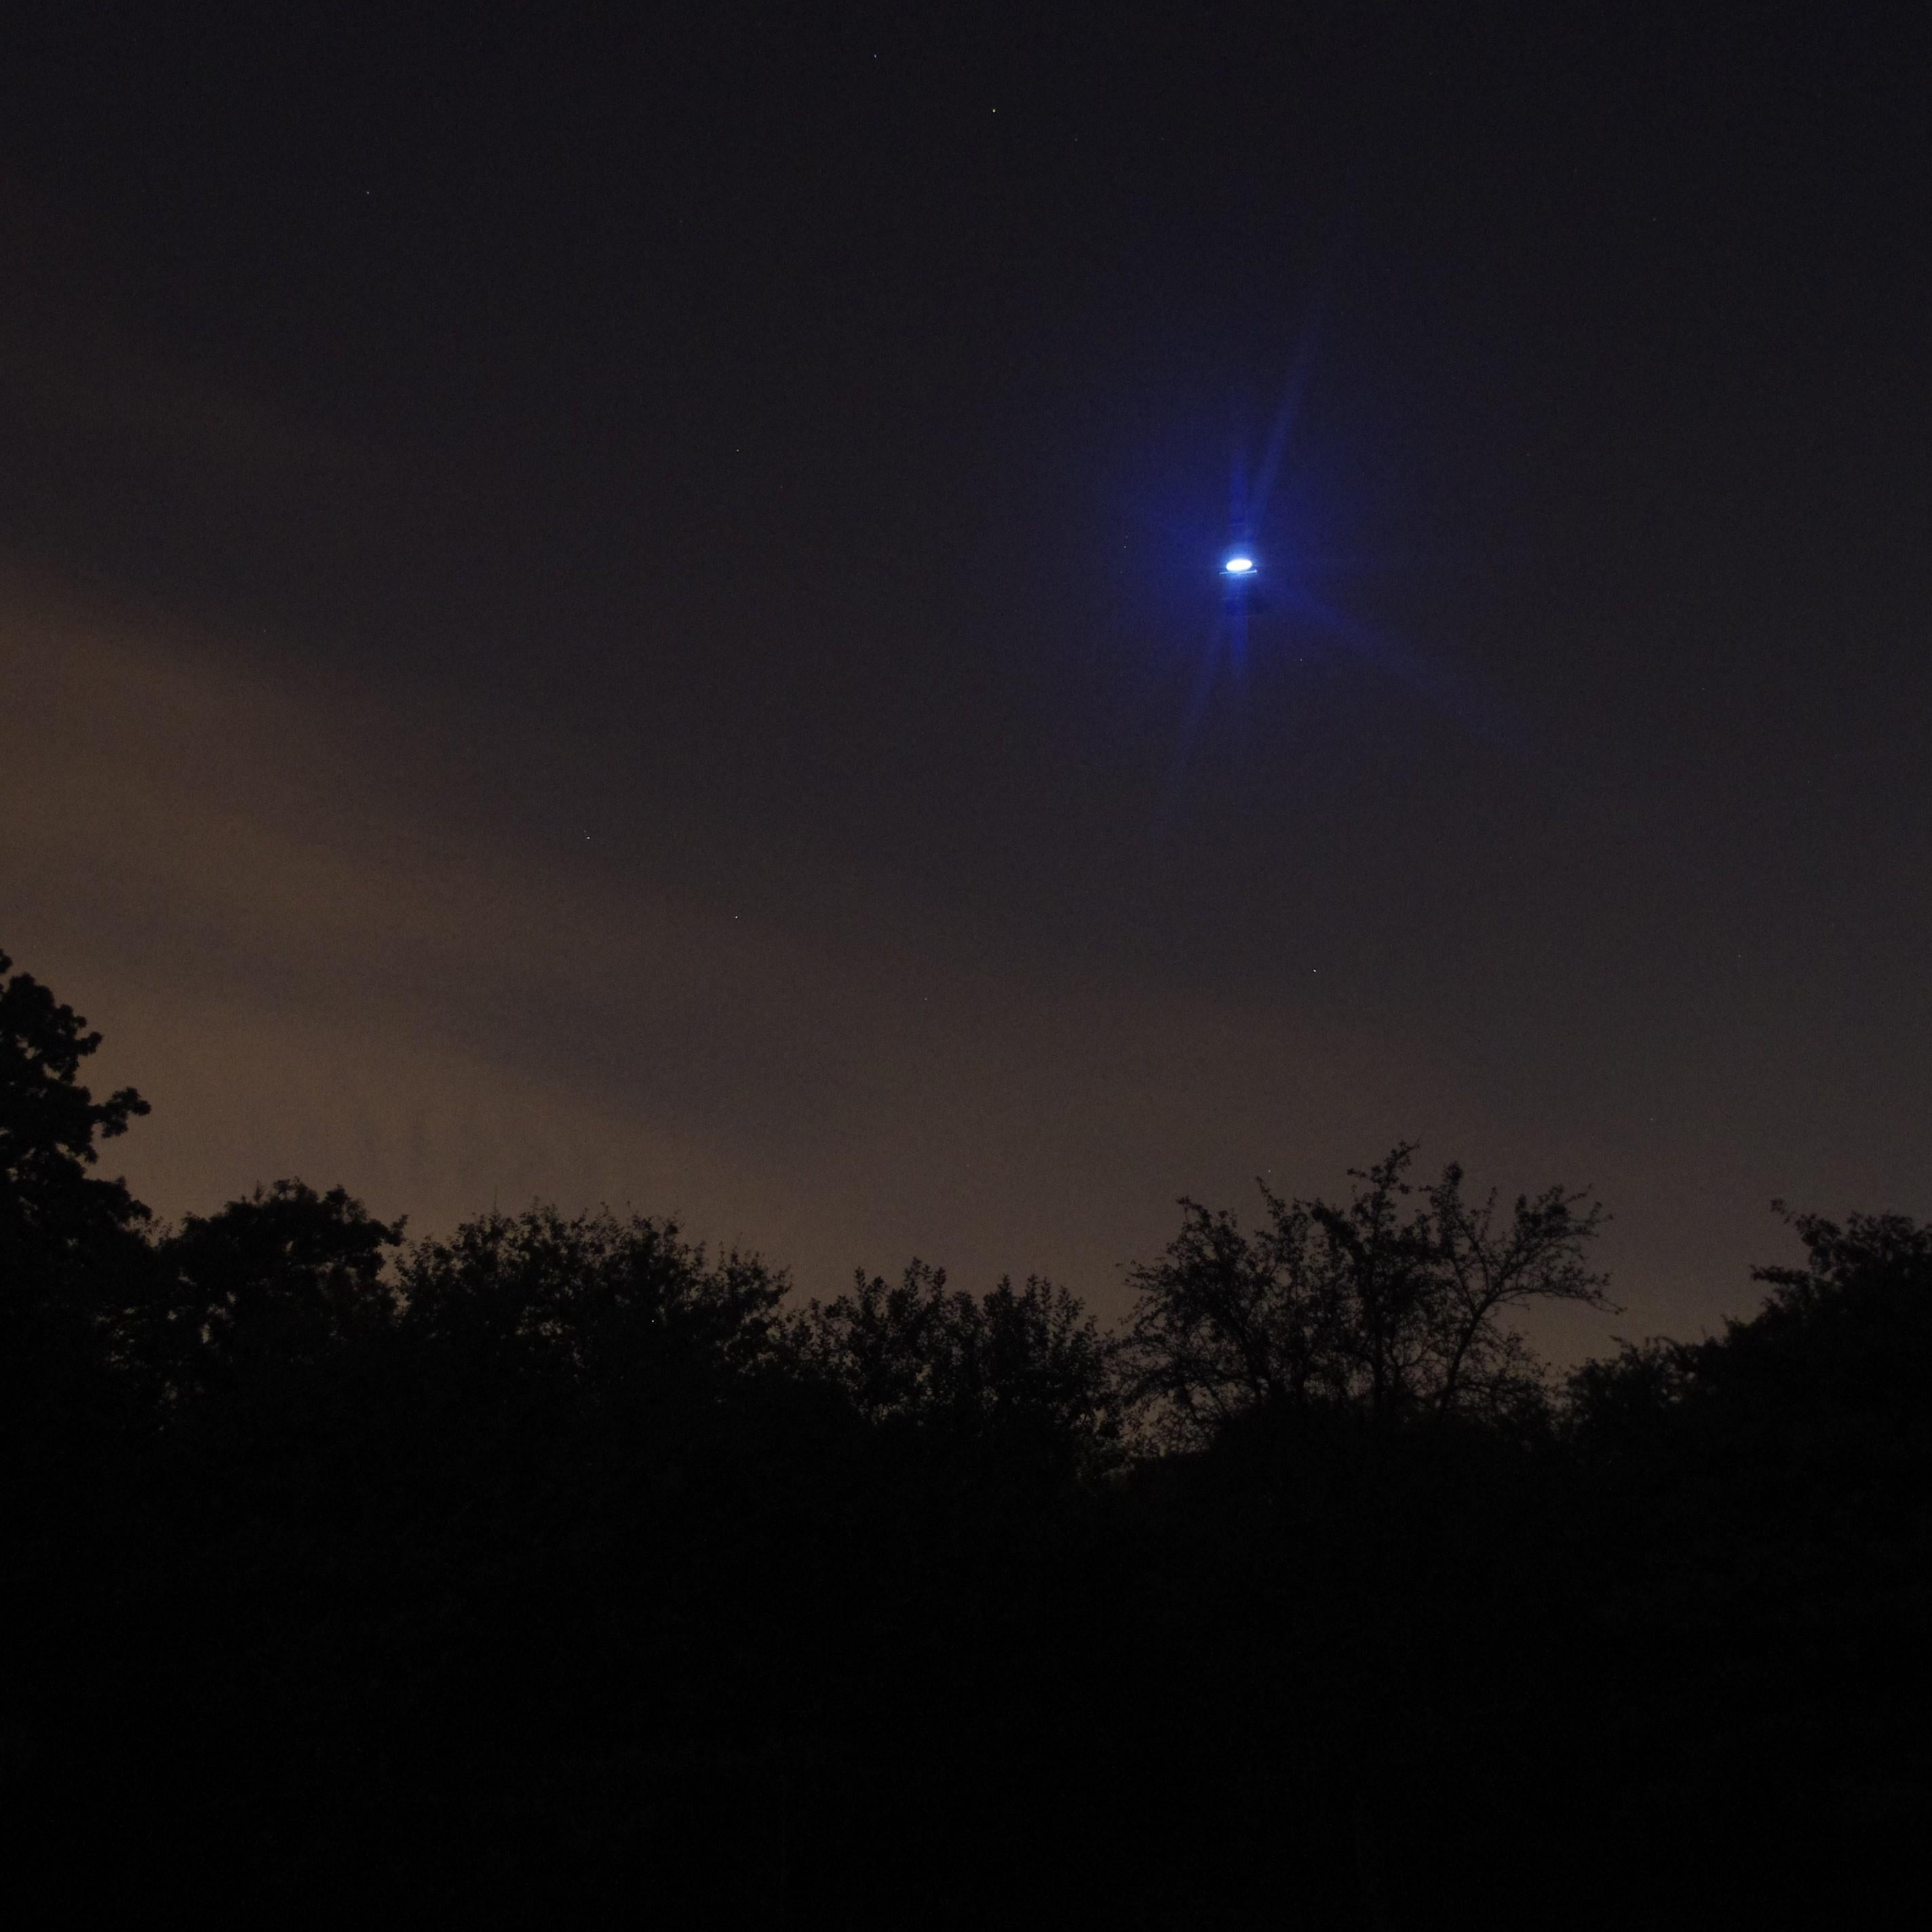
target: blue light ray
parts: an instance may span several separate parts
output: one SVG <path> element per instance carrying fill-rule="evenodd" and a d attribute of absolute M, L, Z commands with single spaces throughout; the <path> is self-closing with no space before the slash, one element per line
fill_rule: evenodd
<path fill-rule="evenodd" d="M 1421 656 L 1388 633 L 1355 620 L 1299 586 L 1289 593 L 1286 610 L 1318 626 L 1367 664 L 1401 682 L 1436 712 L 1492 746 L 1521 756 L 1526 749 L 1522 721 L 1478 686 L 1472 677 Z"/>
<path fill-rule="evenodd" d="M 1326 295 L 1325 288 L 1318 292 L 1306 316 L 1257 477 L 1251 508 L 1243 512 L 1251 521 L 1258 522 L 1266 514 L 1267 506 L 1307 386 L 1318 344 Z"/>

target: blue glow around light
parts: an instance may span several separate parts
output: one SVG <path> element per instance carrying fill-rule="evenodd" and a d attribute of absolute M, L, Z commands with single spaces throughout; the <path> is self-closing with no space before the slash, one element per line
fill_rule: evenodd
<path fill-rule="evenodd" d="M 1228 558 L 1223 567 L 1225 574 L 1237 576 L 1252 574 L 1256 567 L 1253 559 L 1245 554 L 1238 554 Z"/>

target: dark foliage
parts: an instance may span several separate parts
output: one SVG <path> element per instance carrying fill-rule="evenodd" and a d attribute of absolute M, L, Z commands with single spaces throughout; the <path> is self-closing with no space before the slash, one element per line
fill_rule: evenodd
<path fill-rule="evenodd" d="M 1103 1335 L 1072 1295 L 1036 1280 L 974 1296 L 922 1264 L 801 1309 L 757 1257 L 708 1252 L 662 1220 L 495 1214 L 411 1246 L 346 1194 L 284 1181 L 170 1230 L 89 1169 L 94 1143 L 143 1109 L 130 1091 L 96 1104 L 76 1079 L 94 1036 L 23 975 L 0 993 L 0 1232 L 5 1239 L 8 1614 L 0 1742 L 15 1881 L 91 1922 L 109 1909 L 252 1924 L 264 1915 L 730 1926 L 1104 1923 L 1128 1927 L 1885 1922 L 1886 1880 L 1932 1820 L 1923 1633 L 1932 1616 L 1932 1230 L 1896 1218 L 1798 1219 L 1806 1264 L 1760 1271 L 1766 1305 L 1714 1340 L 1633 1346 L 1551 1390 L 1507 1320 L 1534 1298 L 1604 1304 L 1585 1257 L 1600 1211 L 1572 1192 L 1472 1202 L 1458 1168 L 1412 1190 L 1407 1147 L 1360 1174 L 1346 1205 L 1268 1196 L 1258 1230 L 1190 1203 L 1124 1336 Z"/>
<path fill-rule="evenodd" d="M 945 1272 L 913 1262 L 896 1286 L 859 1273 L 852 1292 L 827 1305 L 814 1302 L 789 1332 L 799 1362 L 838 1389 L 868 1425 L 908 1444 L 1004 1460 L 1067 1478 L 1096 1474 L 1118 1462 L 1127 1406 L 1113 1347 L 1072 1295 L 1035 1277 L 1018 1290 L 1006 1279 L 982 1298 L 948 1288 Z"/>
<path fill-rule="evenodd" d="M 112 1326 L 116 1364 L 160 1410 L 191 1409 L 219 1400 L 274 1402 L 282 1392 L 292 1396 L 390 1329 L 397 1315 L 393 1290 L 383 1277 L 386 1251 L 400 1241 L 402 1228 L 376 1222 L 339 1186 L 324 1196 L 297 1181 L 282 1180 L 206 1217 L 193 1216 L 156 1240 L 144 1294 L 118 1310 Z"/>
<path fill-rule="evenodd" d="M 82 1383 L 102 1296 L 142 1272 L 135 1231 L 147 1215 L 120 1180 L 97 1178 L 95 1139 L 116 1137 L 148 1106 L 131 1088 L 98 1102 L 78 1078 L 82 1062 L 98 1050 L 101 1036 L 28 974 L 10 974 L 13 960 L 0 951 L 0 1415 L 14 1425 L 34 1417 L 56 1428 L 52 1410 L 71 1416 L 91 1393 Z M 19 1439 L 16 1453 L 26 1451 L 35 1438 Z"/>

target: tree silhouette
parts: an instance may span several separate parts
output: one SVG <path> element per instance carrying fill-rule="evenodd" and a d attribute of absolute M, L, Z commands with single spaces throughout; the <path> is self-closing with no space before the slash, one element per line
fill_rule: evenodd
<path fill-rule="evenodd" d="M 206 1216 L 191 1215 L 156 1241 L 153 1286 L 143 1302 L 125 1311 L 118 1327 L 118 1357 L 125 1367 L 153 1379 L 155 1399 L 170 1407 L 264 1378 L 283 1384 L 388 1331 L 396 1318 L 395 1295 L 383 1278 L 386 1252 L 400 1243 L 403 1223 L 382 1224 L 339 1186 L 323 1195 L 296 1180 L 282 1179 Z"/>
<path fill-rule="evenodd" d="M 896 1284 L 858 1271 L 852 1291 L 827 1304 L 813 1300 L 790 1330 L 801 1358 L 840 1389 L 869 1426 L 927 1432 L 958 1443 L 1000 1444 L 1072 1472 L 1097 1473 L 1118 1457 L 1124 1407 L 1112 1346 L 1072 1295 L 1036 1276 L 1017 1289 L 1006 1277 L 982 1298 L 948 1287 L 946 1272 L 914 1261 Z"/>
<path fill-rule="evenodd" d="M 1596 1454 L 1681 1438 L 1689 1431 L 1760 1435 L 1780 1444 L 1780 1456 L 1801 1439 L 1816 1443 L 1825 1432 L 1858 1434 L 1869 1448 L 1915 1442 L 1932 1454 L 1932 1434 L 1924 1430 L 1924 1366 L 1932 1356 L 1932 1227 L 1898 1215 L 1852 1215 L 1843 1224 L 1817 1215 L 1785 1215 L 1807 1250 L 1804 1265 L 1760 1265 L 1751 1276 L 1772 1291 L 1754 1316 L 1726 1320 L 1724 1334 L 1690 1343 L 1662 1336 L 1623 1345 L 1616 1355 L 1582 1364 L 1570 1377 L 1570 1422 Z"/>
<path fill-rule="evenodd" d="M 404 1330 L 416 1341 L 478 1377 L 517 1380 L 613 1405 L 720 1384 L 720 1380 L 770 1363 L 787 1280 L 757 1257 L 730 1250 L 716 1258 L 684 1240 L 675 1221 L 637 1216 L 622 1221 L 607 1211 L 568 1216 L 540 1204 L 514 1216 L 494 1214 L 465 1223 L 449 1239 L 424 1242 L 408 1252 L 398 1271 Z"/>
<path fill-rule="evenodd" d="M 1506 1316 L 1529 1303 L 1562 1301 L 1606 1309 L 1606 1278 L 1586 1267 L 1585 1255 L 1604 1216 L 1586 1194 L 1552 1186 L 1500 1216 L 1495 1190 L 1477 1202 L 1465 1196 L 1462 1170 L 1452 1163 L 1435 1185 L 1418 1191 L 1402 1178 L 1415 1150 L 1405 1143 L 1371 1169 L 1350 1171 L 1356 1185 L 1346 1205 L 1285 1198 L 1262 1184 L 1267 1221 L 1250 1233 L 1229 1214 L 1184 1199 L 1184 1226 L 1159 1260 L 1130 1274 L 1140 1297 L 1131 1322 L 1131 1347 L 1141 1390 L 1157 1403 L 1167 1440 L 1200 1443 L 1244 1413 L 1282 1408 L 1324 1409 L 1384 1422 L 1428 1414 L 1521 1418 L 1540 1409 L 1545 1389 L 1535 1359 Z"/>
<path fill-rule="evenodd" d="M 86 1376 L 98 1358 L 98 1324 L 113 1294 L 141 1276 L 143 1252 L 138 1232 L 149 1216 L 121 1180 L 95 1177 L 96 1140 L 116 1138 L 149 1107 L 131 1087 L 97 1102 L 78 1077 L 82 1063 L 99 1048 L 101 1036 L 28 974 L 9 974 L 13 960 L 0 951 L 0 1409 L 16 1427 L 50 1401 L 75 1400 L 74 1378 Z"/>

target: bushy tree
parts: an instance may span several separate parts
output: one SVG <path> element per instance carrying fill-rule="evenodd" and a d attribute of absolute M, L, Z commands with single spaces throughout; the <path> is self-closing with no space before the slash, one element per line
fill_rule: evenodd
<path fill-rule="evenodd" d="M 1726 1321 L 1724 1334 L 1691 1343 L 1664 1337 L 1624 1345 L 1616 1356 L 1582 1364 L 1569 1379 L 1572 1424 L 1594 1448 L 1606 1450 L 1692 1429 L 1710 1442 L 1763 1438 L 1751 1459 L 1787 1455 L 1798 1442 L 1856 1435 L 1932 1449 L 1923 1401 L 1924 1365 L 1932 1354 L 1932 1226 L 1901 1216 L 1853 1214 L 1843 1224 L 1813 1214 L 1787 1216 L 1806 1251 L 1804 1265 L 1760 1265 L 1751 1274 L 1771 1291 L 1754 1316 Z"/>
<path fill-rule="evenodd" d="M 1807 1252 L 1804 1264 L 1757 1267 L 1753 1277 L 1771 1290 L 1762 1311 L 1748 1322 L 1730 1322 L 1722 1343 L 1701 1346 L 1696 1358 L 1699 1378 L 1708 1385 L 1751 1389 L 1755 1402 L 1801 1413 L 1825 1404 L 1843 1414 L 1924 1414 L 1924 1366 L 1932 1354 L 1932 1226 L 1895 1214 L 1852 1214 L 1843 1224 L 1815 1214 L 1789 1216 Z"/>
<path fill-rule="evenodd" d="M 1006 1277 L 983 1298 L 949 1287 L 945 1272 L 914 1260 L 896 1283 L 858 1271 L 852 1291 L 827 1304 L 814 1301 L 792 1328 L 800 1356 L 838 1388 L 868 1423 L 949 1440 L 1026 1447 L 1069 1468 L 1095 1468 L 1112 1459 L 1120 1438 L 1124 1406 L 1113 1347 L 1072 1294 L 1036 1276 L 1018 1288 Z"/>
<path fill-rule="evenodd" d="M 1418 1188 L 1403 1179 L 1415 1150 L 1405 1143 L 1370 1170 L 1351 1170 L 1355 1185 L 1346 1204 L 1284 1198 L 1262 1184 L 1266 1220 L 1251 1232 L 1229 1214 L 1184 1199 L 1184 1228 L 1158 1261 L 1131 1273 L 1139 1298 L 1131 1322 L 1130 1349 L 1140 1392 L 1156 1406 L 1161 1429 L 1179 1442 L 1203 1442 L 1239 1417 L 1264 1411 L 1329 1410 L 1383 1423 L 1423 1415 L 1517 1418 L 1538 1408 L 1544 1390 L 1540 1366 L 1508 1316 L 1528 1303 L 1567 1302 L 1606 1309 L 1606 1278 L 1586 1265 L 1587 1246 L 1601 1227 L 1604 1212 L 1584 1193 L 1553 1186 L 1502 1212 L 1496 1190 L 1477 1200 L 1466 1194 L 1462 1169 L 1451 1163 L 1433 1185 Z"/>
<path fill-rule="evenodd" d="M 9 974 L 13 960 L 0 952 L 0 1403 L 16 1418 L 92 1366 L 102 1309 L 142 1264 L 139 1231 L 148 1214 L 121 1180 L 95 1176 L 96 1142 L 118 1136 L 148 1106 L 131 1087 L 97 1102 L 78 1077 L 82 1063 L 99 1048 L 101 1036 L 28 974 Z"/>
<path fill-rule="evenodd" d="M 930 1442 L 1000 1448 L 1065 1472 L 1096 1472 L 1118 1457 L 1126 1408 L 1114 1345 L 1072 1294 L 1036 1276 L 1017 1288 L 1006 1278 L 982 1297 L 947 1286 L 945 1270 L 913 1261 L 895 1283 L 859 1269 L 849 1292 L 829 1303 L 814 1300 L 791 1323 L 790 1336 L 798 1359 L 836 1388 L 867 1424 L 892 1432 L 915 1432 Z"/>
<path fill-rule="evenodd" d="M 356 1346 L 387 1334 L 394 1324 L 396 1295 L 384 1274 L 387 1252 L 401 1241 L 404 1224 L 380 1222 L 340 1186 L 322 1195 L 297 1180 L 282 1179 L 205 1216 L 191 1215 L 157 1240 L 152 1286 L 141 1304 L 127 1310 L 119 1324 L 120 1354 L 125 1366 L 152 1380 L 159 1399 L 173 1404 L 265 1376 L 279 1382 L 315 1370 Z"/>
<path fill-rule="evenodd" d="M 407 1252 L 399 1271 L 404 1330 L 471 1374 L 523 1378 L 584 1395 L 618 1398 L 698 1376 L 749 1371 L 771 1360 L 786 1278 L 756 1256 L 732 1250 L 716 1257 L 684 1240 L 675 1221 L 639 1216 L 622 1220 L 605 1211 L 567 1217 L 553 1206 L 536 1205 L 516 1216 L 494 1214 L 467 1222 L 447 1240 L 424 1241 Z"/>

